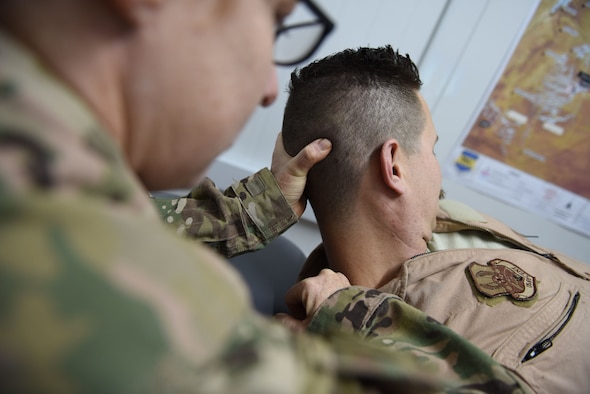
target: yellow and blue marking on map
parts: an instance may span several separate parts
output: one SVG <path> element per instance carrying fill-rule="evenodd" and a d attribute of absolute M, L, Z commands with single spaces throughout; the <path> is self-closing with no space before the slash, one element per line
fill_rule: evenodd
<path fill-rule="evenodd" d="M 475 153 L 471 152 L 467 150 L 464 150 L 455 162 L 456 167 L 461 171 L 465 172 L 473 170 L 476 164 L 477 160 L 479 156 Z"/>

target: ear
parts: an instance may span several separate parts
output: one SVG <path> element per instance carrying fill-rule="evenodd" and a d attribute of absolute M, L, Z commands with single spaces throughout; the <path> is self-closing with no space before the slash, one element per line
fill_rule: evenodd
<path fill-rule="evenodd" d="M 402 159 L 403 154 L 399 142 L 395 139 L 389 139 L 382 145 L 380 153 L 380 164 L 382 180 L 386 186 L 396 193 L 400 195 L 404 193 L 406 188 L 405 181 L 405 174 L 403 170 Z"/>
<path fill-rule="evenodd" d="M 134 26 L 139 24 L 145 17 L 146 12 L 159 6 L 163 0 L 107 0 L 113 10 L 124 20 Z"/>

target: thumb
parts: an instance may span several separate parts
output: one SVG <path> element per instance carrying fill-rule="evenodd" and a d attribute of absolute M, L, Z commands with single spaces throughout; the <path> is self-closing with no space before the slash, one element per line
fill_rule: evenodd
<path fill-rule="evenodd" d="M 316 164 L 327 157 L 332 148 L 332 144 L 330 140 L 324 138 L 318 139 L 309 144 L 300 151 L 293 159 L 290 164 L 290 171 L 293 175 L 300 176 L 305 176 L 310 169 Z"/>

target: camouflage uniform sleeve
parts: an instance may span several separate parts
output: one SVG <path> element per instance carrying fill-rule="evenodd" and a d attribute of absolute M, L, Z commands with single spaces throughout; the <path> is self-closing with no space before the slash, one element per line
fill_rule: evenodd
<path fill-rule="evenodd" d="M 229 257 L 260 249 L 297 222 L 298 218 L 282 194 L 272 173 L 266 168 L 230 186 L 222 193 L 208 177 L 185 197 L 177 199 L 155 198 L 154 201 L 163 219 L 179 233 L 187 235 L 211 246 L 224 256 Z"/>
<path fill-rule="evenodd" d="M 379 346 L 394 352 L 406 353 L 419 359 L 423 369 L 434 374 L 439 373 L 460 382 L 463 388 L 476 389 L 486 392 L 526 392 L 531 389 L 512 371 L 498 363 L 484 352 L 446 326 L 436 321 L 419 310 L 409 305 L 397 296 L 371 289 L 355 286 L 338 291 L 326 300 L 313 317 L 308 327 L 309 331 L 329 337 L 335 333 L 351 333 L 366 340 L 371 346 Z"/>

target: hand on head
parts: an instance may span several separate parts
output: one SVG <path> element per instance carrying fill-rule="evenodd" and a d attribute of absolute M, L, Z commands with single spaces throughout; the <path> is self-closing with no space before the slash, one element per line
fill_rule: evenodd
<path fill-rule="evenodd" d="M 272 159 L 271 171 L 275 177 L 282 192 L 293 209 L 298 216 L 302 215 L 306 206 L 306 199 L 303 195 L 307 178 L 308 171 L 316 164 L 327 157 L 332 147 L 331 141 L 324 139 L 318 139 L 312 142 L 302 149 L 295 157 L 291 157 L 285 150 L 282 139 L 282 135 L 280 132 L 276 141 Z"/>

